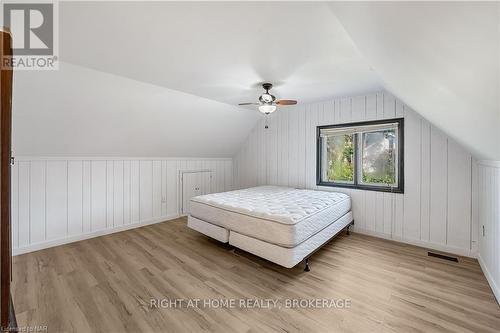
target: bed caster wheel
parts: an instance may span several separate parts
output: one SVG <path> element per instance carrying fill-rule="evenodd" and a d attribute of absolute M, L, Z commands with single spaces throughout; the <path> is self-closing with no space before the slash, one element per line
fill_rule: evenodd
<path fill-rule="evenodd" d="M 305 266 L 304 270 L 305 272 L 309 272 L 310 270 L 308 260 L 308 258 L 306 258 L 305 261 Z"/>

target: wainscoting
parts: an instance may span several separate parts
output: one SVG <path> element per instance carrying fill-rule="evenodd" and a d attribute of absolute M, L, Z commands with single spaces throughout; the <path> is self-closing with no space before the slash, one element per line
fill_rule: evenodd
<path fill-rule="evenodd" d="M 232 190 L 233 176 L 232 159 L 204 159 L 182 158 L 154 159 L 145 158 L 137 159 L 123 158 L 119 159 L 83 158 L 62 159 L 18 157 L 12 171 L 12 221 L 13 251 L 14 255 L 91 237 L 110 233 L 175 218 L 181 215 L 179 172 L 186 170 L 213 170 L 212 192 Z"/>
<path fill-rule="evenodd" d="M 474 256 L 477 248 L 477 218 L 473 218 L 472 205 L 472 174 L 476 167 L 476 162 L 467 151 L 389 93 L 384 92 L 370 95 L 337 99 L 326 102 L 282 108 L 269 116 L 267 130 L 264 117 L 253 130 L 234 159 L 235 177 L 235 186 L 241 188 L 263 184 L 271 184 L 349 193 L 352 197 L 355 229 L 359 232 L 468 256 Z M 396 117 L 405 117 L 405 194 L 397 194 L 316 186 L 316 126 L 379 119 L 388 119 Z"/>
<path fill-rule="evenodd" d="M 479 224 L 479 249 L 478 258 L 483 271 L 498 301 L 500 302 L 500 162 L 480 161 L 478 164 L 478 190 L 477 201 Z"/>

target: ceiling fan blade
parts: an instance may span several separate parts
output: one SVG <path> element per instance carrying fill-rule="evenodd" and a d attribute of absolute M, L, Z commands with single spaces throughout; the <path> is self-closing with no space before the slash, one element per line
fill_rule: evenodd
<path fill-rule="evenodd" d="M 276 104 L 279 105 L 296 105 L 297 103 L 297 101 L 295 100 L 280 100 L 276 101 Z"/>
<path fill-rule="evenodd" d="M 248 102 L 246 103 L 241 103 L 237 104 L 240 106 L 253 105 L 259 105 L 259 103 Z"/>

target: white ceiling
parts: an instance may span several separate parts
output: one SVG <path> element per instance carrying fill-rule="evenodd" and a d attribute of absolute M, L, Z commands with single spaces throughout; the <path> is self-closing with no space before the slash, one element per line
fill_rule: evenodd
<path fill-rule="evenodd" d="M 337 2 L 331 4 L 332 11 L 343 25 L 357 47 L 370 63 L 383 80 L 385 87 L 480 158 L 500 160 L 499 66 L 499 2 L 401 2 L 343 3 Z"/>
<path fill-rule="evenodd" d="M 217 3 L 169 2 L 85 2 L 81 3 L 63 2 L 60 6 L 61 60 L 68 62 L 185 92 L 234 105 L 240 102 L 255 101 L 263 89 L 258 84 L 267 81 L 277 84 L 274 92 L 278 98 L 298 99 L 302 103 L 327 99 L 332 97 L 381 89 L 380 81 L 371 70 L 326 4 L 322 3 L 263 3 L 221 2 Z"/>
<path fill-rule="evenodd" d="M 13 141 L 14 151 L 17 156 L 73 156 L 80 157 L 91 156 L 114 157 L 230 157 L 235 153 L 258 119 L 258 112 L 250 112 L 237 107 L 119 76 L 61 62 L 59 71 L 18 71 L 15 76 L 13 94 Z"/>
<path fill-rule="evenodd" d="M 297 99 L 302 103 L 387 89 L 481 158 L 500 159 L 499 68 L 499 7 L 497 3 L 426 3 L 368 2 L 364 3 L 232 2 L 64 2 L 60 3 L 60 46 L 62 69 L 56 73 L 35 72 L 17 73 L 16 78 L 15 144 L 19 154 L 138 156 L 232 156 L 255 124 L 260 114 L 234 106 L 239 102 L 254 101 L 261 92 L 260 83 L 269 81 L 277 85 L 273 92 L 279 98 Z"/>

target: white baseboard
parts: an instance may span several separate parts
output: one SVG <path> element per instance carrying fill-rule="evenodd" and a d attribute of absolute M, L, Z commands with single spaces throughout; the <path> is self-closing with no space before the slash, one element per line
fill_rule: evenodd
<path fill-rule="evenodd" d="M 497 284 L 492 275 L 489 271 L 487 267 L 480 254 L 478 254 L 477 258 L 479 262 L 481 268 L 493 292 L 495 296 L 498 303 L 500 303 L 500 288 Z"/>
<path fill-rule="evenodd" d="M 391 235 L 391 234 L 381 232 L 358 228 L 354 224 L 354 232 L 356 232 L 376 237 L 395 241 L 408 244 L 426 248 L 434 250 L 467 257 L 476 258 L 478 253 L 469 249 L 458 248 L 456 247 L 428 242 L 420 240 L 404 238 Z"/>
<path fill-rule="evenodd" d="M 181 217 L 181 215 L 172 215 L 170 216 L 165 216 L 158 218 L 120 226 L 107 229 L 103 229 L 95 231 L 89 233 L 81 234 L 63 238 L 31 244 L 30 245 L 13 249 L 13 256 L 19 255 L 44 249 L 57 246 L 88 239 L 110 234 L 127 230 L 134 229 L 140 227 L 175 219 Z"/>

